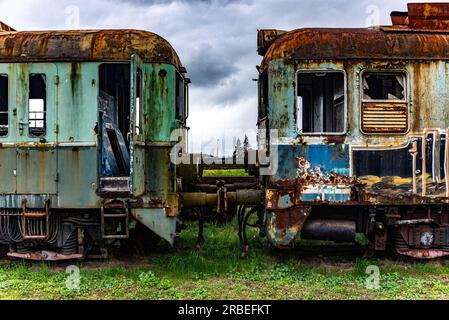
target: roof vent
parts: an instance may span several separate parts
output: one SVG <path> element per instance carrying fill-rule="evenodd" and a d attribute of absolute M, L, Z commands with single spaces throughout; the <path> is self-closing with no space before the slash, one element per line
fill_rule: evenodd
<path fill-rule="evenodd" d="M 449 3 L 413 3 L 408 5 L 409 27 L 415 29 L 435 29 L 433 30 L 449 29 Z"/>
<path fill-rule="evenodd" d="M 408 26 L 409 22 L 408 17 L 408 12 L 404 12 L 394 11 L 391 13 L 391 17 L 392 23 L 394 26 L 401 25 Z"/>
<path fill-rule="evenodd" d="M 408 12 L 402 12 L 396 11 L 391 13 L 391 17 L 393 26 L 405 26 L 411 29 L 422 30 L 449 30 L 449 3 L 408 3 Z"/>

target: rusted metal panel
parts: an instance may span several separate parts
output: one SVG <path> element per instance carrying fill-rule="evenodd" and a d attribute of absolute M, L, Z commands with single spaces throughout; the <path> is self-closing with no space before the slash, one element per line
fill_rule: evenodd
<path fill-rule="evenodd" d="M 258 42 L 257 44 L 258 48 L 258 51 L 259 55 L 264 55 L 269 47 L 279 36 L 287 32 L 287 31 L 282 30 L 268 29 L 263 29 L 265 30 L 260 30 L 259 29 L 257 38 Z"/>
<path fill-rule="evenodd" d="M 270 61 L 280 59 L 293 60 L 338 60 L 361 59 L 384 59 L 391 60 L 395 59 L 410 60 L 449 60 L 449 35 L 445 34 L 396 32 L 385 32 L 381 29 L 350 29 L 306 28 L 291 31 L 279 37 L 268 50 L 262 63 L 262 70 L 266 67 Z"/>
<path fill-rule="evenodd" d="M 76 260 L 80 260 L 84 259 L 84 254 L 72 254 L 66 255 L 50 251 L 37 251 L 39 252 L 25 253 L 21 253 L 13 252 L 7 253 L 8 257 L 19 259 L 35 261 L 63 261 Z"/>
<path fill-rule="evenodd" d="M 132 53 L 138 53 L 146 63 L 167 63 L 176 66 L 179 70 L 182 66 L 178 56 L 173 48 L 165 39 L 151 32 L 135 30 L 86 30 L 82 31 L 38 31 L 16 32 L 0 32 L 0 61 L 9 62 L 68 61 L 72 62 L 79 61 L 130 61 Z"/>
<path fill-rule="evenodd" d="M 305 222 L 311 213 L 311 207 L 302 206 L 304 207 L 296 207 L 284 210 L 274 211 L 267 211 L 266 216 L 266 226 L 268 238 L 269 238 L 271 243 L 277 247 L 286 247 L 291 246 L 300 234 Z"/>
<path fill-rule="evenodd" d="M 417 29 L 442 30 L 447 30 L 449 27 L 449 7 L 448 3 L 408 3 L 408 24 L 410 28 Z"/>
<path fill-rule="evenodd" d="M 408 103 L 370 103 L 364 102 L 362 105 L 362 131 L 368 133 L 406 133 L 408 130 Z"/>

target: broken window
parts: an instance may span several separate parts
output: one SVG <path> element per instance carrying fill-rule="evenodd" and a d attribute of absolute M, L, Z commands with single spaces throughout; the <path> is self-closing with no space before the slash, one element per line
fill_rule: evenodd
<path fill-rule="evenodd" d="M 408 129 L 408 105 L 406 97 L 406 75 L 402 72 L 368 72 L 363 75 L 363 90 L 362 113 L 362 131 L 365 133 L 406 133 Z"/>
<path fill-rule="evenodd" d="M 176 79 L 176 119 L 181 122 L 185 123 L 185 122 L 187 118 L 186 103 L 187 95 L 187 86 L 182 76 L 178 73 L 177 72 Z"/>
<path fill-rule="evenodd" d="M 142 72 L 140 68 L 137 69 L 136 82 L 137 87 L 136 90 L 137 90 L 136 95 L 136 116 L 135 131 L 136 135 L 140 135 L 142 132 L 143 115 L 142 106 Z"/>
<path fill-rule="evenodd" d="M 263 119 L 267 116 L 269 91 L 268 88 L 268 71 L 266 70 L 260 75 L 259 82 L 259 119 Z"/>
<path fill-rule="evenodd" d="M 396 100 L 401 101 L 405 100 L 405 77 L 403 73 L 392 74 L 366 73 L 363 78 L 364 96 L 364 100 Z"/>
<path fill-rule="evenodd" d="M 8 98 L 8 77 L 5 75 L 0 75 L 0 136 L 7 136 L 8 132 L 8 103 L 9 105 Z"/>
<path fill-rule="evenodd" d="M 44 136 L 46 132 L 46 108 L 47 100 L 46 77 L 44 74 L 31 74 L 29 77 L 29 110 L 28 114 L 29 122 L 29 135 L 37 137 Z"/>
<path fill-rule="evenodd" d="M 300 133 L 341 133 L 345 132 L 345 85 L 344 74 L 341 72 L 299 72 L 297 79 L 298 86 L 297 89 L 297 125 Z"/>

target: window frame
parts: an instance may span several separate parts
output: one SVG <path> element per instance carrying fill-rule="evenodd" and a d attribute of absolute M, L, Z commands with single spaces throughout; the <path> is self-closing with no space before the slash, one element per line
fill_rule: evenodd
<path fill-rule="evenodd" d="M 188 116 L 188 104 L 187 100 L 188 94 L 188 84 L 185 78 L 182 74 L 182 73 L 177 70 L 176 69 L 175 84 L 175 118 L 176 122 L 186 125 Z M 178 97 L 181 97 L 180 96 L 181 90 L 182 92 L 183 98 L 183 102 L 182 109 L 180 114 L 180 118 L 178 118 L 178 103 L 179 105 Z M 180 82 L 181 84 L 182 82 L 182 91 L 181 89 Z M 178 76 L 180 80 L 179 84 L 178 81 Z"/>
<path fill-rule="evenodd" d="M 268 117 L 269 113 L 269 94 L 270 96 L 269 89 L 270 89 L 269 82 L 270 82 L 269 75 L 269 71 L 267 67 L 266 69 L 262 71 L 259 75 L 258 84 L 258 122 L 262 121 Z M 265 97 L 266 99 L 263 98 Z"/>
<path fill-rule="evenodd" d="M 297 134 L 304 137 L 311 136 L 311 137 L 328 136 L 342 136 L 347 135 L 348 131 L 348 84 L 347 73 L 345 69 L 337 68 L 320 68 L 306 69 L 298 69 L 295 73 L 294 89 L 294 93 L 295 119 L 295 125 Z M 344 132 L 317 132 L 305 133 L 300 131 L 298 125 L 298 78 L 301 73 L 303 74 L 320 73 L 339 73 L 343 74 L 344 84 L 343 82 L 344 98 Z"/>
<path fill-rule="evenodd" d="M 48 126 L 47 122 L 48 118 L 47 116 L 48 108 L 48 77 L 46 73 L 38 72 L 35 73 L 29 73 L 28 76 L 28 89 L 27 110 L 28 134 L 29 139 L 30 138 L 34 138 L 41 139 L 47 136 L 48 130 Z M 31 76 L 35 76 L 38 75 L 43 76 L 44 81 L 45 85 L 45 90 L 44 109 L 42 113 L 44 114 L 43 125 L 44 123 L 43 134 L 37 135 L 32 133 L 31 130 L 31 125 L 30 121 L 39 121 L 35 119 L 31 120 L 30 117 L 30 99 L 31 101 L 30 95 L 31 91 L 30 80 Z M 35 113 L 39 113 L 37 112 L 32 112 Z"/>
<path fill-rule="evenodd" d="M 0 73 L 0 77 L 5 77 L 7 82 L 7 111 L 5 112 L 3 112 L 7 114 L 7 128 L 8 126 L 7 133 L 4 135 L 0 135 L 0 139 L 8 138 L 10 135 L 11 129 L 10 114 L 10 79 L 9 74 L 5 73 Z"/>
<path fill-rule="evenodd" d="M 411 105 L 410 101 L 411 93 L 412 89 L 411 88 L 410 73 L 405 69 L 376 69 L 371 68 L 367 69 L 363 69 L 360 73 L 359 94 L 359 129 L 362 134 L 370 136 L 377 135 L 400 136 L 404 136 L 408 134 L 411 130 L 410 121 L 410 109 Z M 407 130 L 402 133 L 394 132 L 391 133 L 387 132 L 367 132 L 363 130 L 363 103 L 371 103 L 394 104 L 406 104 L 407 122 Z M 394 74 L 403 73 L 405 82 L 404 89 L 404 100 L 378 100 L 364 99 L 364 92 L 363 83 L 365 75 L 370 73 L 377 74 Z"/>
<path fill-rule="evenodd" d="M 144 89 L 144 71 L 139 67 L 137 67 L 136 76 L 136 98 L 135 105 L 136 109 L 135 112 L 135 118 L 134 131 L 135 135 L 139 137 L 144 135 L 144 110 L 143 105 L 144 99 L 143 95 Z M 137 99 L 139 99 L 139 103 L 137 105 Z"/>

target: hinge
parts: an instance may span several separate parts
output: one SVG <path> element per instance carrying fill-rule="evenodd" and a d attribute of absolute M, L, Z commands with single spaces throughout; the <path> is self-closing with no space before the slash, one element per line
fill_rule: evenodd
<path fill-rule="evenodd" d="M 57 74 L 55 77 L 55 83 L 54 83 L 57 87 L 59 84 L 59 77 Z"/>
<path fill-rule="evenodd" d="M 59 182 L 59 173 L 56 173 L 55 178 L 55 182 Z"/>
<path fill-rule="evenodd" d="M 59 134 L 59 124 L 55 124 L 55 129 L 54 133 Z"/>

